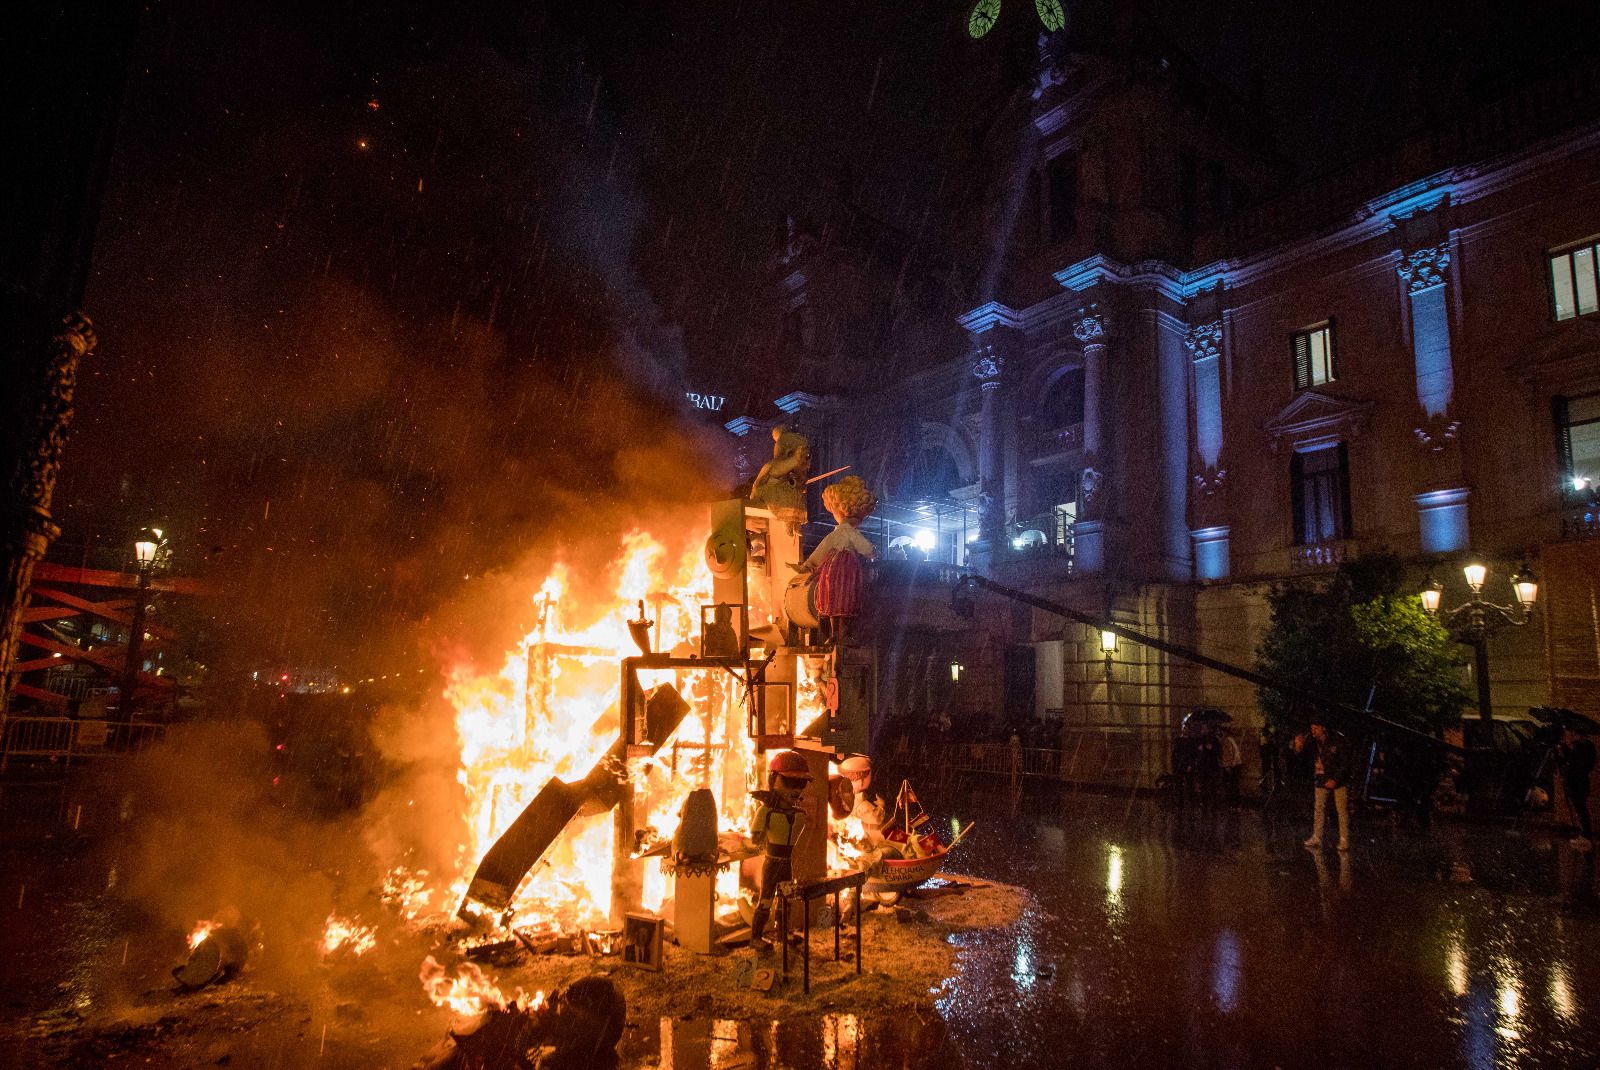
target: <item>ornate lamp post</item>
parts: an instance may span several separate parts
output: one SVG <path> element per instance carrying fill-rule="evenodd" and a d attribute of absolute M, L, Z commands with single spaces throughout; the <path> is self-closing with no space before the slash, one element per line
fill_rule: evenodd
<path fill-rule="evenodd" d="M 119 697 L 119 720 L 126 723 L 132 720 L 136 687 L 142 659 L 142 645 L 146 607 L 149 595 L 151 576 L 160 546 L 161 533 L 159 529 L 144 529 L 135 541 L 134 546 L 138 575 L 138 587 L 132 616 Z"/>
<path fill-rule="evenodd" d="M 1477 684 L 1479 713 L 1485 723 L 1493 721 L 1487 650 L 1487 639 L 1509 627 L 1519 627 L 1529 623 L 1538 592 L 1538 579 L 1524 564 L 1509 579 L 1516 597 L 1516 605 L 1502 606 L 1480 598 L 1488 573 L 1487 566 L 1477 562 L 1469 562 L 1461 570 L 1472 593 L 1472 600 L 1443 613 L 1441 621 L 1453 638 L 1474 648 L 1474 672 Z M 1420 595 L 1425 611 L 1440 617 L 1443 588 L 1441 584 L 1431 579 Z"/>

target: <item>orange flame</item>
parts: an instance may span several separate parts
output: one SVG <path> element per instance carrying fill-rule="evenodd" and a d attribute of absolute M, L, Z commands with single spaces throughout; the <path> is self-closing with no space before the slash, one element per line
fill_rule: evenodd
<path fill-rule="evenodd" d="M 462 962 L 449 970 L 430 955 L 423 960 L 419 976 L 426 993 L 437 1006 L 446 1007 L 461 1016 L 477 1016 L 492 1008 L 503 1009 L 513 1002 L 521 1003 L 527 1009 L 536 1009 L 544 1003 L 544 992 L 536 992 L 531 999 L 519 988 L 508 998 L 494 982 L 473 962 Z"/>
<path fill-rule="evenodd" d="M 221 923 L 211 920 L 203 920 L 198 922 L 188 937 L 188 946 L 191 951 L 197 948 L 212 932 L 221 927 Z"/>
<path fill-rule="evenodd" d="M 491 675 L 463 663 L 449 667 L 445 696 L 454 707 L 461 752 L 458 778 L 467 795 L 466 834 L 451 897 L 458 902 L 478 861 L 551 777 L 575 781 L 587 775 L 616 739 L 619 731 L 620 660 L 637 652 L 626 625 L 641 600 L 653 625 L 653 649 L 682 656 L 698 653 L 701 607 L 710 603 L 712 586 L 700 543 L 704 531 L 680 533 L 675 539 L 636 530 L 623 538 L 618 554 L 604 574 L 613 578 L 602 598 L 581 598 L 567 565 L 557 561 L 531 597 L 533 626 Z M 684 798 L 695 786 L 710 786 L 720 799 L 722 829 L 746 828 L 748 779 L 753 750 L 744 730 L 743 695 L 731 677 L 719 670 L 641 671 L 644 688 L 672 682 L 692 705 L 678 732 L 650 758 L 631 761 L 629 771 L 640 799 L 639 822 L 664 839 L 674 833 Z M 610 906 L 613 824 L 609 814 L 576 820 L 520 892 L 511 912 L 517 925 L 589 925 L 605 918 Z M 666 879 L 654 865 L 644 867 L 644 906 L 655 910 L 667 895 Z M 729 874 L 720 890 L 731 899 L 737 888 L 737 874 Z"/>
<path fill-rule="evenodd" d="M 329 914 L 320 943 L 322 955 L 330 955 L 342 949 L 359 956 L 372 949 L 376 943 L 376 931 L 373 927 L 361 925 L 357 922 L 341 918 L 335 914 Z"/>

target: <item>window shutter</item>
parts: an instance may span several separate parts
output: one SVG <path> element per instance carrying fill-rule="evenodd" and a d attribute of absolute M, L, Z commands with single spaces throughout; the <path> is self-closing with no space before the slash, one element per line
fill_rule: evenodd
<path fill-rule="evenodd" d="M 1559 396 L 1552 399 L 1553 418 L 1558 456 L 1565 491 L 1570 490 L 1574 464 L 1571 445 L 1567 399 Z"/>
<path fill-rule="evenodd" d="M 1291 455 L 1290 469 L 1293 545 L 1304 545 L 1306 541 L 1306 530 L 1304 482 L 1302 455 L 1296 452 Z"/>
<path fill-rule="evenodd" d="M 1324 335 L 1326 350 L 1327 370 L 1327 380 L 1331 382 L 1338 379 L 1338 373 L 1337 358 L 1335 346 L 1335 331 L 1333 322 L 1331 318 L 1324 329 Z"/>
<path fill-rule="evenodd" d="M 1339 538 L 1352 538 L 1353 530 L 1349 471 L 1348 444 L 1341 441 L 1338 445 L 1338 489 L 1340 525 Z"/>
<path fill-rule="evenodd" d="M 1310 352 L 1310 339 L 1308 331 L 1293 335 L 1292 346 L 1292 356 L 1294 367 L 1295 385 L 1296 389 L 1305 389 L 1310 385 L 1311 375 Z"/>

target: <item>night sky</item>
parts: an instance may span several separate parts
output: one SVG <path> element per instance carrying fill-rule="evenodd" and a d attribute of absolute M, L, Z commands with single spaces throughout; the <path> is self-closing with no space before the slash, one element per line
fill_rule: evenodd
<path fill-rule="evenodd" d="M 649 499 L 723 493 L 733 478 L 710 426 L 685 418 L 683 389 L 729 394 L 732 412 L 768 378 L 773 329 L 766 268 L 785 215 L 810 216 L 843 199 L 912 236 L 925 258 L 969 274 L 954 219 L 973 196 L 980 131 L 1026 74 L 1037 30 L 1031 4 L 1008 0 L 997 31 L 976 44 L 965 35 L 966 5 L 941 2 L 530 3 L 229 3 L 151 0 L 140 23 L 86 302 L 102 342 L 82 371 L 78 415 L 55 502 L 68 546 L 114 542 L 151 517 L 168 523 L 183 567 L 212 576 L 229 595 L 217 613 L 244 660 L 278 657 L 366 671 L 469 577 L 501 565 L 562 526 L 646 508 Z M 1197 60 L 1262 107 L 1284 153 L 1303 175 L 1324 171 L 1542 70 L 1595 40 L 1593 4 L 1540 3 L 1535 21 L 1514 5 L 1182 3 L 1151 3 L 1150 17 Z M 1095 5 L 1070 6 L 1069 19 L 1094 17 Z"/>

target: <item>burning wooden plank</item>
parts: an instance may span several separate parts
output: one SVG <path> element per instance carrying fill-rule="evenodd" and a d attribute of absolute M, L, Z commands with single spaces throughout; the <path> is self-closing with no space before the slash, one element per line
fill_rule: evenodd
<path fill-rule="evenodd" d="M 603 813 L 631 798 L 625 764 L 630 743 L 626 730 L 586 776 L 574 784 L 555 778 L 549 780 L 502 836 L 487 851 L 478 865 L 459 912 L 470 918 L 472 902 L 498 912 L 509 907 L 526 875 L 545 858 L 564 830 L 575 818 Z M 664 684 L 652 690 L 644 703 L 645 717 L 644 738 L 637 742 L 654 752 L 677 728 L 691 707 L 671 684 Z"/>

